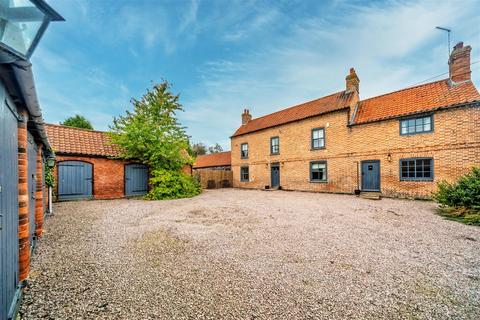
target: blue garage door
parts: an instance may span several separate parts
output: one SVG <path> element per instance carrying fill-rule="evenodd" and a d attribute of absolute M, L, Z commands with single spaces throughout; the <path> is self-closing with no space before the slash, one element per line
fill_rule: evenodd
<path fill-rule="evenodd" d="M 30 245 L 34 247 L 35 239 L 35 228 L 36 230 L 35 215 L 36 187 L 37 187 L 36 183 L 37 179 L 36 175 L 37 155 L 38 150 L 35 143 L 33 138 L 29 132 L 28 135 L 28 145 L 27 149 L 28 165 L 28 193 L 29 199 L 29 223 Z"/>
<path fill-rule="evenodd" d="M 138 164 L 130 164 L 125 166 L 125 196 L 145 195 L 148 191 L 148 167 L 144 165 Z"/>
<path fill-rule="evenodd" d="M 92 191 L 93 175 L 92 164 L 80 161 L 63 161 L 58 164 L 58 196 L 59 200 L 87 199 L 92 197 Z"/>
<path fill-rule="evenodd" d="M 18 158 L 17 119 L 5 102 L 5 98 L 3 88 L 0 83 L 0 185 L 1 189 L 0 196 L 0 319 L 6 319 L 11 316 L 15 305 L 18 289 L 18 179 Z"/>

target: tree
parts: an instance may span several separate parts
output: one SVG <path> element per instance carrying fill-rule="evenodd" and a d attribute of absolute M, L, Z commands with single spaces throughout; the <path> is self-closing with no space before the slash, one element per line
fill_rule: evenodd
<path fill-rule="evenodd" d="M 188 137 L 184 129 L 179 123 L 176 117 L 177 112 L 183 111 L 183 107 L 179 102 L 179 96 L 171 93 L 170 86 L 166 80 L 161 83 L 155 85 L 138 100 L 132 98 L 133 111 L 126 111 L 125 115 L 114 118 L 113 123 L 110 127 L 112 131 L 110 135 L 113 143 L 119 146 L 122 158 L 139 161 L 150 166 L 151 170 L 150 184 L 152 189 L 146 197 L 150 199 L 168 199 L 194 196 L 201 191 L 197 181 L 180 170 L 187 164 L 191 164 L 192 160 L 187 151 L 189 147 Z"/>
<path fill-rule="evenodd" d="M 77 114 L 77 115 L 65 119 L 61 125 L 72 127 L 87 129 L 93 130 L 93 127 L 89 120 L 88 120 L 83 116 Z"/>
<path fill-rule="evenodd" d="M 215 146 L 210 146 L 208 149 L 209 153 L 212 154 L 216 153 L 223 152 L 223 148 L 217 143 L 216 142 Z"/>
<path fill-rule="evenodd" d="M 201 143 L 196 143 L 191 146 L 191 151 L 193 156 L 196 157 L 200 155 L 205 155 L 207 152 L 207 148 L 205 144 Z"/>

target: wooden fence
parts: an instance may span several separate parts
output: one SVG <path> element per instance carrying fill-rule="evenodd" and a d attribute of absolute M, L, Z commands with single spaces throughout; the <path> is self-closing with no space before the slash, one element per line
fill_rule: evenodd
<path fill-rule="evenodd" d="M 218 170 L 195 170 L 194 175 L 198 177 L 200 182 L 203 189 L 207 189 L 226 188 L 232 187 L 233 183 L 233 176 L 232 171 Z"/>

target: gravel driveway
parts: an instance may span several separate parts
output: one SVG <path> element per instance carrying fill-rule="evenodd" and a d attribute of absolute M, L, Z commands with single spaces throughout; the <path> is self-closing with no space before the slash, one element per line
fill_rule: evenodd
<path fill-rule="evenodd" d="M 193 199 L 150 202 L 138 200 L 63 202 L 55 205 L 55 216 L 47 220 L 45 234 L 33 259 L 31 278 L 20 312 L 23 319 L 320 319 L 478 319 L 480 312 L 480 229 L 445 220 L 434 214 L 435 205 L 430 202 L 385 199 L 378 201 L 360 199 L 355 196 L 277 191 L 253 191 L 224 189 L 209 191 Z"/>

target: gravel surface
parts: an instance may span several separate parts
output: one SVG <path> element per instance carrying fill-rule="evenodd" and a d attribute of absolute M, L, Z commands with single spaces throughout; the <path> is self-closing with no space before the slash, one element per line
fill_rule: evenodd
<path fill-rule="evenodd" d="M 26 290 L 20 312 L 22 319 L 360 319 L 478 319 L 480 312 L 480 229 L 445 220 L 434 214 L 435 205 L 431 202 L 385 199 L 378 201 L 361 199 L 354 196 L 277 191 L 260 191 L 224 189 L 208 191 L 193 199 L 151 202 L 139 200 L 64 202 L 55 204 L 55 215 L 47 220 L 45 236 L 40 242 L 33 260 L 30 285 Z"/>

